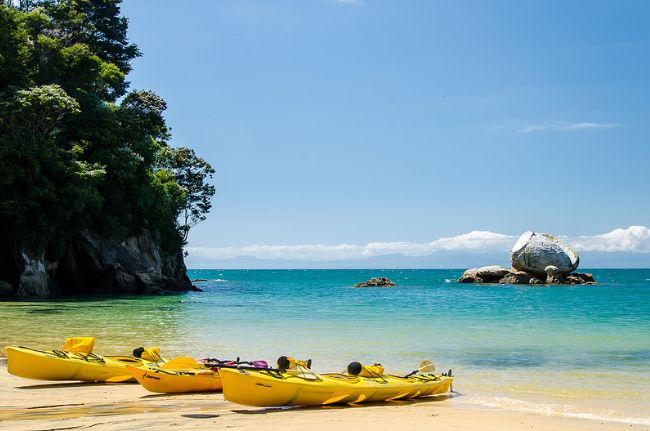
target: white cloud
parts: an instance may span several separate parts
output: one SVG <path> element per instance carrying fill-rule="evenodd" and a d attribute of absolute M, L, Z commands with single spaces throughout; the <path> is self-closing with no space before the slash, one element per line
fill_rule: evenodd
<path fill-rule="evenodd" d="M 363 247 L 358 245 L 348 244 L 329 245 L 317 244 L 311 245 L 253 245 L 238 247 L 223 247 L 219 248 L 201 247 L 188 247 L 187 250 L 192 256 L 196 256 L 217 259 L 224 259 L 242 256 L 248 256 L 266 259 L 342 260 L 363 257 Z"/>
<path fill-rule="evenodd" d="M 561 130 L 575 130 L 596 129 L 608 129 L 613 128 L 620 127 L 620 124 L 610 123 L 580 122 L 582 123 L 571 123 L 560 127 Z"/>
<path fill-rule="evenodd" d="M 523 128 L 518 131 L 518 133 L 527 133 L 539 131 L 543 130 L 547 127 L 539 125 L 532 125 Z"/>
<path fill-rule="evenodd" d="M 359 0 L 334 0 L 338 3 L 344 4 L 351 5 L 359 6 L 363 4 L 363 1 Z"/>
<path fill-rule="evenodd" d="M 622 126 L 620 124 L 612 123 L 582 122 L 577 123 L 562 123 L 544 124 L 546 125 L 538 124 L 530 125 L 517 130 L 517 133 L 526 133 L 537 132 L 546 130 L 553 131 L 571 131 L 597 129 L 609 129 Z"/>
<path fill-rule="evenodd" d="M 624 229 L 619 228 L 607 233 L 593 236 L 581 236 L 569 241 L 577 251 L 627 252 L 650 252 L 650 228 L 643 226 L 631 226 Z"/>
<path fill-rule="evenodd" d="M 194 257 L 202 257 L 216 259 L 224 259 L 242 256 L 250 256 L 263 259 L 279 259 L 320 260 L 331 261 L 353 259 L 391 254 L 400 254 L 408 256 L 425 256 L 440 250 L 457 251 L 482 251 L 506 249 L 517 237 L 485 231 L 473 231 L 468 233 L 452 237 L 445 237 L 426 243 L 402 242 L 374 242 L 363 245 L 347 244 L 327 245 L 319 244 L 307 245 L 254 245 L 238 247 L 223 247 L 219 248 L 201 247 L 188 247 L 187 251 Z"/>
<path fill-rule="evenodd" d="M 494 251 L 507 253 L 518 236 L 501 234 L 488 231 L 474 231 L 451 237 L 443 237 L 430 242 L 421 243 L 411 242 L 372 242 L 365 245 L 348 244 L 325 245 L 321 244 L 285 245 L 253 245 L 237 247 L 188 247 L 187 250 L 192 257 L 200 257 L 214 259 L 226 259 L 241 256 L 247 256 L 263 259 L 279 259 L 321 261 L 340 261 L 392 254 L 399 254 L 407 256 L 426 256 L 438 251 L 460 251 L 483 252 Z M 616 229 L 610 232 L 593 236 L 561 237 L 578 251 L 629 252 L 650 252 L 650 228 L 643 226 L 631 226 L 624 229 Z"/>

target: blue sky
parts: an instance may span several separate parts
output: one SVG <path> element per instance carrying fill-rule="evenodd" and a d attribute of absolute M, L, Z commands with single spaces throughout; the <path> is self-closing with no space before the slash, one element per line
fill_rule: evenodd
<path fill-rule="evenodd" d="M 642 1 L 350 1 L 322 0 L 286 1 L 198 1 L 194 2 L 127 0 L 121 9 L 130 20 L 130 36 L 143 52 L 129 78 L 133 88 L 154 90 L 168 101 L 167 121 L 172 128 L 174 145 L 192 146 L 217 169 L 213 213 L 190 235 L 190 246 L 208 248 L 277 245 L 395 242 L 422 243 L 475 231 L 488 231 L 515 236 L 530 228 L 573 237 L 597 235 L 633 225 L 650 226 L 649 116 L 650 112 L 650 3 Z"/>

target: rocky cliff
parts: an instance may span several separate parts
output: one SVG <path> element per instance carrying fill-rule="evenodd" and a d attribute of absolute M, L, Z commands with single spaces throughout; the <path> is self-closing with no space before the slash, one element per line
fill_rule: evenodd
<path fill-rule="evenodd" d="M 106 239 L 87 231 L 78 235 L 67 243 L 54 259 L 45 252 L 36 252 L 27 244 L 11 243 L 6 239 L 0 239 L 0 296 L 43 296 L 65 294 L 115 294 L 162 293 L 195 290 L 186 273 L 182 252 L 170 256 L 160 252 L 159 244 L 150 232 L 146 231 L 121 241 Z"/>

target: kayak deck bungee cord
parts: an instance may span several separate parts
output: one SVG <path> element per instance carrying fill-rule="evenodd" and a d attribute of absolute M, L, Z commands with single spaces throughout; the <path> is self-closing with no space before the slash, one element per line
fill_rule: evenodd
<path fill-rule="evenodd" d="M 159 349 L 155 348 L 146 349 L 142 348 L 137 349 L 133 352 L 142 352 L 142 357 L 130 356 L 102 356 L 92 352 L 95 340 L 91 337 L 78 337 L 74 338 L 68 338 L 62 350 L 39 350 L 21 346 L 10 346 L 6 348 L 7 354 L 7 368 L 9 373 L 24 378 L 40 380 L 63 381 L 113 382 L 131 382 L 135 381 L 127 366 L 139 367 L 160 366 L 166 361 L 160 357 Z"/>

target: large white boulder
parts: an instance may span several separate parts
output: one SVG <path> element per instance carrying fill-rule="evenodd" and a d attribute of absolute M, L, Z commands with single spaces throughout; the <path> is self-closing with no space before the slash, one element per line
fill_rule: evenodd
<path fill-rule="evenodd" d="M 511 261 L 513 268 L 518 270 L 546 276 L 546 267 L 552 266 L 557 268 L 556 273 L 561 274 L 567 274 L 577 269 L 579 262 L 579 258 L 576 252 L 569 246 L 551 234 L 528 231 L 522 234 L 511 250 Z"/>

